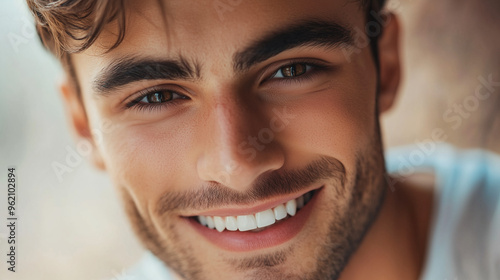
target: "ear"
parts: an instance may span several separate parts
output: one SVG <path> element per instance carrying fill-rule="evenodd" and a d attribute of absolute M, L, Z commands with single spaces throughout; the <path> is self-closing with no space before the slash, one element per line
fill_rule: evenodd
<path fill-rule="evenodd" d="M 389 12 L 381 37 L 379 38 L 378 45 L 380 68 L 380 78 L 378 104 L 379 114 L 385 112 L 391 108 L 397 95 L 399 83 L 400 83 L 401 73 L 399 51 L 399 25 L 398 18 L 393 14 Z"/>
<path fill-rule="evenodd" d="M 71 80 L 66 75 L 59 85 L 59 90 L 62 95 L 66 110 L 67 115 L 69 116 L 70 122 L 76 134 L 78 140 L 88 141 L 91 146 L 90 156 L 92 161 L 97 168 L 104 170 L 105 166 L 98 148 L 92 135 L 84 104 L 82 99 L 78 92 L 75 83 Z"/>

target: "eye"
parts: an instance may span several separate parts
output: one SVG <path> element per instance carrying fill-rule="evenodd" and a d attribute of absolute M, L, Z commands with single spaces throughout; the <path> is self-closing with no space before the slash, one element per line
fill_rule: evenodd
<path fill-rule="evenodd" d="M 156 103 L 154 104 L 162 103 L 173 100 L 174 93 L 170 91 L 157 91 L 155 92 L 146 94 L 143 98 L 139 100 L 139 102 L 146 103 Z"/>
<path fill-rule="evenodd" d="M 166 106 L 170 106 L 176 104 L 178 100 L 186 99 L 190 99 L 186 96 L 171 90 L 163 89 L 150 89 L 142 93 L 135 99 L 126 104 L 126 108 L 136 107 L 139 109 L 147 109 L 147 108 L 151 109 L 155 108 L 158 109 Z"/>
<path fill-rule="evenodd" d="M 283 79 L 292 78 L 300 76 L 304 74 L 311 69 L 311 66 L 305 63 L 294 63 L 280 68 L 272 77 L 273 78 L 279 78 Z"/>

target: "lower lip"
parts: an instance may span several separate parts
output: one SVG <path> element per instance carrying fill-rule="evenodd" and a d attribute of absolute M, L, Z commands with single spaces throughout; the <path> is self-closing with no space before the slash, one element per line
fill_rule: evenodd
<path fill-rule="evenodd" d="M 185 218 L 188 223 L 192 227 L 210 242 L 225 250 L 236 252 L 242 252 L 256 250 L 276 246 L 281 244 L 295 237 L 302 229 L 309 217 L 320 193 L 321 189 L 315 191 L 311 200 L 292 217 L 288 217 L 286 220 L 278 221 L 274 224 L 263 230 L 258 232 L 244 231 L 245 232 L 224 230 L 222 233 L 202 225 L 193 219 Z"/>

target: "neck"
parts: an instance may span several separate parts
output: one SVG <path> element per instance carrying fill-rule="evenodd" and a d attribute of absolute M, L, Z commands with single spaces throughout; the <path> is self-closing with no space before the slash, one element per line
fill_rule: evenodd
<path fill-rule="evenodd" d="M 427 244 L 428 227 L 432 208 L 432 189 L 422 187 L 421 183 L 415 184 L 415 180 L 405 180 L 404 183 L 396 184 L 394 191 L 388 189 L 380 212 L 374 223 L 367 233 L 359 248 L 354 254 L 340 277 L 341 280 L 374 279 L 394 280 L 399 279 L 418 279 L 423 268 Z"/>

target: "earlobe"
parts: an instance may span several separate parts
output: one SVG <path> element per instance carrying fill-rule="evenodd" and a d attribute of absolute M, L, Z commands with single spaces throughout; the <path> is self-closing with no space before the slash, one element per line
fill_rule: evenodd
<path fill-rule="evenodd" d="M 92 147 L 92 151 L 90 154 L 93 164 L 98 168 L 104 170 L 105 166 L 101 155 L 92 136 L 90 126 L 83 102 L 80 97 L 73 82 L 66 76 L 59 85 L 59 89 L 64 101 L 66 112 L 69 117 L 70 123 L 76 135 L 77 140 L 86 140 Z"/>
<path fill-rule="evenodd" d="M 401 77 L 401 70 L 399 52 L 399 24 L 398 19 L 393 13 L 389 14 L 390 20 L 386 20 L 387 24 L 384 28 L 382 35 L 379 39 L 378 44 L 380 67 L 380 78 L 378 104 L 379 114 L 385 112 L 391 108 L 397 95 L 399 85 Z"/>

